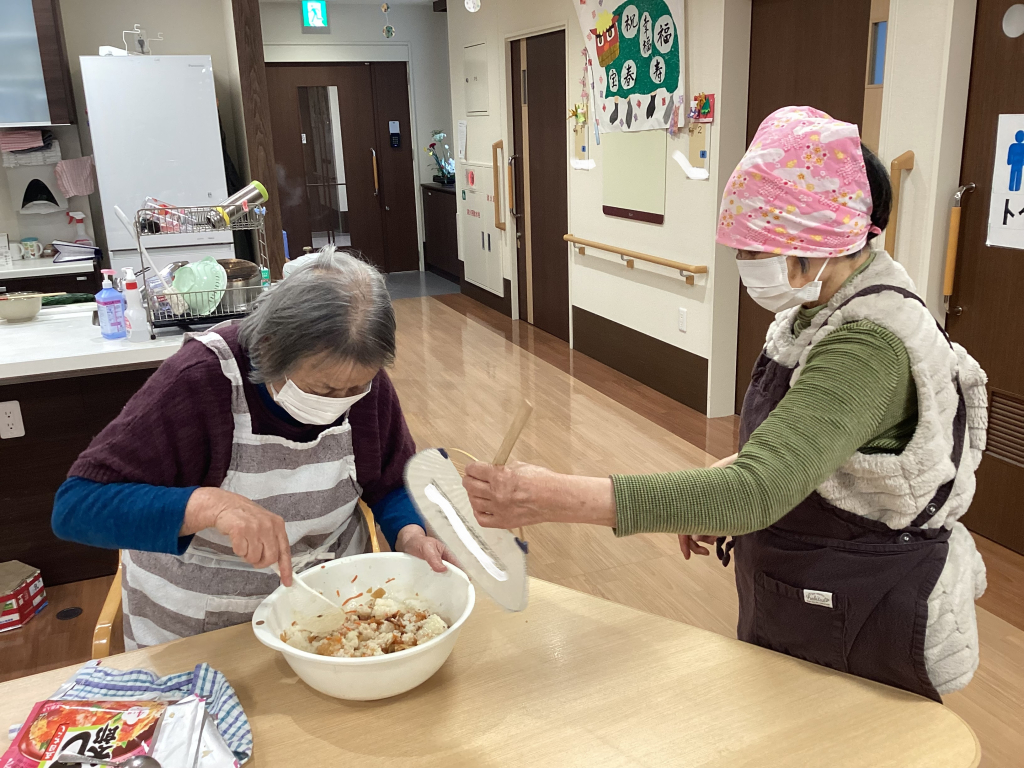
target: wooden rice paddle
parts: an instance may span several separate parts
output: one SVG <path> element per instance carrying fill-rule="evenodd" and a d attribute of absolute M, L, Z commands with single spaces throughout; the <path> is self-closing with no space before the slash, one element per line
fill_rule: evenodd
<path fill-rule="evenodd" d="M 496 466 L 504 466 L 513 448 L 532 413 L 533 407 L 529 401 L 524 399 L 492 463 Z M 518 528 L 518 538 L 523 541 L 523 529 Z"/>

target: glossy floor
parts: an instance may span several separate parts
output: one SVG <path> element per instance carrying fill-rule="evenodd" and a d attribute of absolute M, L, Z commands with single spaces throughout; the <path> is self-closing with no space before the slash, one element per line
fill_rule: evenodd
<path fill-rule="evenodd" d="M 493 455 L 523 396 L 533 400 L 536 410 L 513 453 L 513 458 L 538 463 L 560 471 L 605 475 L 611 472 L 643 472 L 705 466 L 735 450 L 735 419 L 710 420 L 588 358 L 572 353 L 565 344 L 522 323 L 515 323 L 460 295 L 395 301 L 399 324 L 399 358 L 392 372 L 411 429 L 420 446 L 458 447 L 482 458 Z M 732 572 L 710 557 L 684 562 L 671 535 L 616 539 L 610 531 L 588 527 L 543 525 L 528 529 L 531 572 L 540 578 L 730 636 L 735 633 L 736 601 Z M 982 742 L 984 767 L 1017 767 L 1024 749 L 1024 558 L 983 539 L 978 542 L 989 566 L 989 590 L 978 607 L 983 663 L 970 687 L 945 701 L 972 725 Z M 82 617 L 63 624 L 44 612 L 17 637 L 0 635 L 0 680 L 87 659 L 93 623 L 108 580 L 99 580 L 52 590 L 53 609 L 76 603 L 88 609 Z M 714 686 L 714 680 L 693 680 L 693 686 Z"/>

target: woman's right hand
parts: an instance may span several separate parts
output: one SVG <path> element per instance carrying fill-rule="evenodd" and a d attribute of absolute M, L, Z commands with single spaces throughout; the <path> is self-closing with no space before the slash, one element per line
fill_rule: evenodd
<path fill-rule="evenodd" d="M 708 549 L 702 546 L 701 543 L 715 545 L 717 537 L 712 535 L 678 535 L 678 536 L 680 548 L 685 560 L 689 560 L 692 554 L 707 556 L 710 554 Z"/>
<path fill-rule="evenodd" d="M 200 487 L 191 495 L 187 504 L 180 535 L 187 536 L 207 528 L 215 529 L 229 538 L 235 554 L 257 568 L 266 568 L 276 563 L 279 567 L 282 584 L 291 587 L 292 571 L 290 548 L 283 519 L 243 496 L 217 488 Z"/>

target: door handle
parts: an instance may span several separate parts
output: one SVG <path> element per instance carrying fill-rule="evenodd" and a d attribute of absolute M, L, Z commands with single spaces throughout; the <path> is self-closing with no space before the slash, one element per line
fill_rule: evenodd
<path fill-rule="evenodd" d="M 509 213 L 515 218 L 519 218 L 519 214 L 516 210 L 515 188 L 514 184 L 515 172 L 515 161 L 518 156 L 514 154 L 509 156 L 508 163 L 507 185 L 508 187 Z"/>
<path fill-rule="evenodd" d="M 953 203 L 950 213 L 950 218 L 944 280 L 944 296 L 946 300 L 948 309 L 948 303 L 953 292 L 961 216 L 961 208 L 963 196 L 977 187 L 974 183 L 970 183 L 959 188 L 953 198 Z"/>
<path fill-rule="evenodd" d="M 379 179 L 377 157 L 375 149 L 371 148 L 373 166 L 374 186 L 375 188 L 374 195 L 379 197 Z"/>
<path fill-rule="evenodd" d="M 501 215 L 500 194 L 501 187 L 500 180 L 500 167 L 498 163 L 498 154 L 499 150 L 503 151 L 503 139 L 492 143 L 492 168 L 494 200 L 494 220 L 495 228 L 504 231 L 506 228 L 506 223 L 502 219 Z"/>

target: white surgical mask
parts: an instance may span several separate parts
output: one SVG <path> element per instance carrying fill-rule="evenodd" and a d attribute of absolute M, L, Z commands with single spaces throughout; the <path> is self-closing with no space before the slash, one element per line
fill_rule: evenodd
<path fill-rule="evenodd" d="M 804 303 L 814 302 L 819 299 L 822 286 L 821 276 L 829 262 L 825 261 L 815 280 L 799 288 L 793 288 L 789 280 L 786 256 L 776 256 L 765 259 L 747 259 L 737 260 L 740 278 L 751 298 L 761 306 L 772 312 L 777 313 Z"/>
<path fill-rule="evenodd" d="M 363 392 L 353 396 L 338 398 L 321 396 L 306 392 L 297 386 L 291 379 L 287 379 L 285 384 L 279 392 L 270 384 L 268 388 L 277 403 L 291 416 L 302 423 L 312 425 L 328 425 L 334 423 L 354 405 L 371 391 L 372 384 Z"/>

